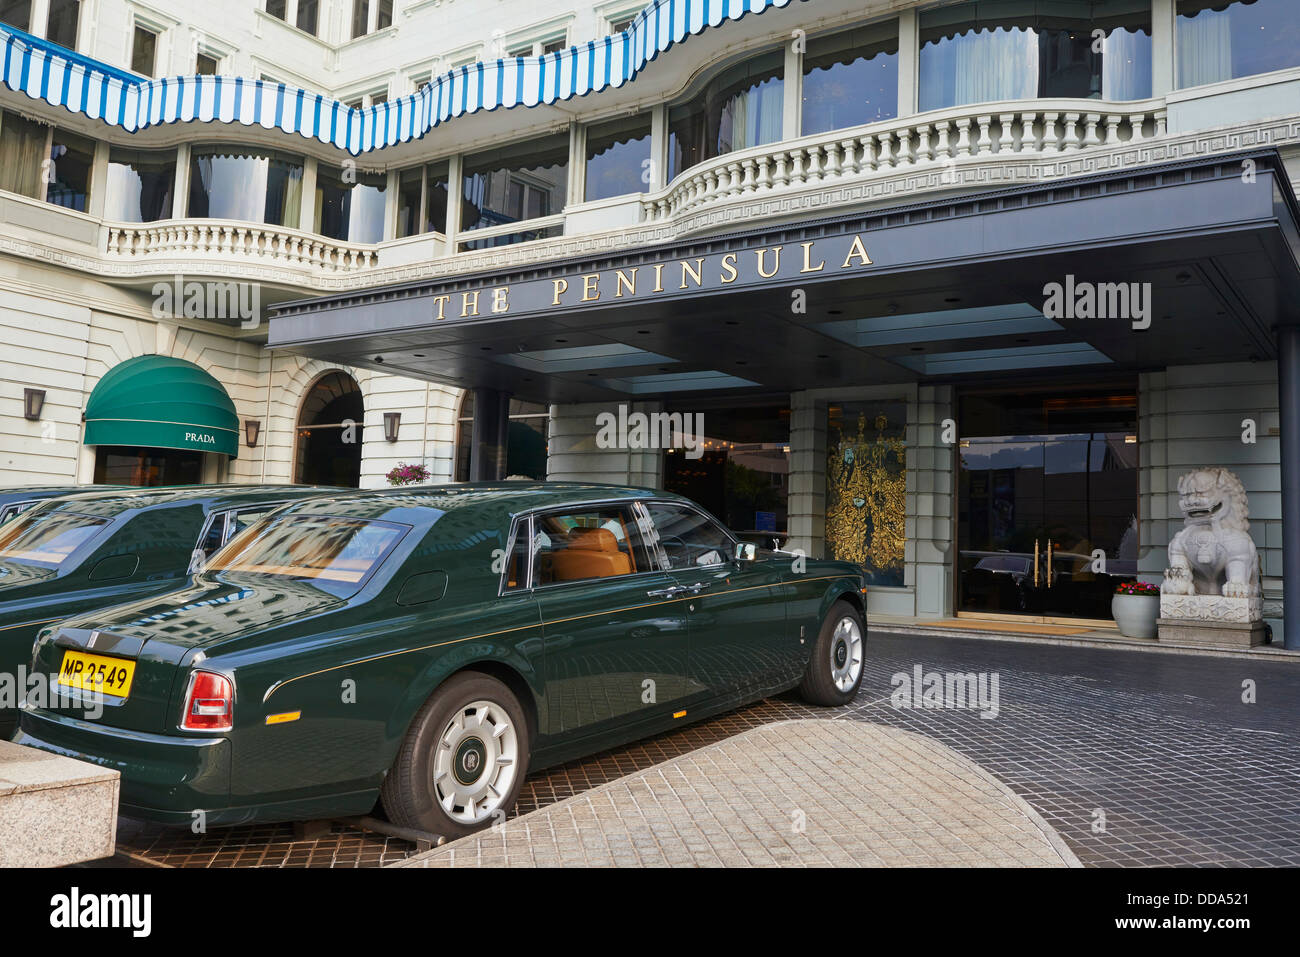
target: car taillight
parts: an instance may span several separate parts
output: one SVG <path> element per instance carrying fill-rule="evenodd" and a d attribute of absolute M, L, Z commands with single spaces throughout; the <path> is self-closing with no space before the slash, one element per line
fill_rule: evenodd
<path fill-rule="evenodd" d="M 209 731 L 231 730 L 233 723 L 234 683 L 224 675 L 203 671 L 196 671 L 191 675 L 181 725 L 184 730 Z"/>

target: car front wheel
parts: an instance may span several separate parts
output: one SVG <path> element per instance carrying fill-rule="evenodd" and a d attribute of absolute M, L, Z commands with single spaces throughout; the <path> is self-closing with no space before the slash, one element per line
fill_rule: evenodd
<path fill-rule="evenodd" d="M 844 705 L 854 698 L 862 680 L 866 630 L 862 615 L 849 602 L 837 601 L 831 608 L 822 625 L 803 679 L 799 687 L 800 694 L 809 703 L 827 706 Z"/>
<path fill-rule="evenodd" d="M 396 760 L 381 789 L 381 801 L 390 820 L 397 825 L 427 831 L 453 840 L 505 820 L 521 788 L 528 766 L 529 738 L 526 720 L 516 696 L 502 683 L 483 674 L 465 673 L 447 680 L 420 710 L 407 734 Z"/>

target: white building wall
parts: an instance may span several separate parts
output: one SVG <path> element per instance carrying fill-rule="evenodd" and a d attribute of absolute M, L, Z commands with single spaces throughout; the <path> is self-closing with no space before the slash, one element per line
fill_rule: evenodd
<path fill-rule="evenodd" d="M 93 452 L 81 447 L 82 413 L 93 389 L 105 373 L 123 361 L 146 353 L 172 356 L 197 364 L 221 382 L 235 405 L 241 428 L 239 456 L 231 462 L 214 455 L 206 480 L 245 483 L 293 481 L 297 417 L 305 394 L 317 377 L 333 368 L 344 368 L 360 385 L 367 412 L 356 433 L 362 444 L 362 487 L 382 487 L 385 473 L 398 463 L 424 463 L 438 480 L 451 479 L 453 423 L 459 391 L 403 377 L 346 368 L 267 350 L 260 344 L 208 323 L 182 324 L 153 318 L 145 293 L 115 289 L 72 272 L 0 262 L 0 381 L 0 485 L 87 483 L 93 480 Z M 23 419 L 23 389 L 29 387 L 47 391 L 40 423 Z M 398 444 L 383 440 L 383 411 L 399 411 L 403 416 Z M 248 448 L 241 432 L 245 419 L 262 422 L 257 448 Z"/>

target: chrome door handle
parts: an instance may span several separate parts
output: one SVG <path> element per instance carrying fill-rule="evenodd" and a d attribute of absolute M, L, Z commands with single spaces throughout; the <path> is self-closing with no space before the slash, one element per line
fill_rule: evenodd
<path fill-rule="evenodd" d="M 686 590 L 686 589 L 679 586 L 673 586 L 662 589 L 651 590 L 646 593 L 647 597 L 658 598 L 671 598 Z"/>
<path fill-rule="evenodd" d="M 711 583 L 707 582 L 696 582 L 689 586 L 682 587 L 682 591 L 689 591 L 693 594 L 698 594 L 702 591 L 710 587 Z"/>

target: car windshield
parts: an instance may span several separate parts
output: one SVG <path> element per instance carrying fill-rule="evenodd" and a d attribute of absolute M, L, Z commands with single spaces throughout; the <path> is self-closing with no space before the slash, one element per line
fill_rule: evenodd
<path fill-rule="evenodd" d="M 49 569 L 56 569 L 62 566 L 76 550 L 101 528 L 108 524 L 109 519 L 62 510 L 35 510 L 24 514 L 0 528 L 0 561 L 11 561 Z"/>
<path fill-rule="evenodd" d="M 291 514 L 260 523 L 234 539 L 213 557 L 206 569 L 210 573 L 229 572 L 277 576 L 326 585 L 358 585 L 375 569 L 409 527 L 385 522 Z"/>

